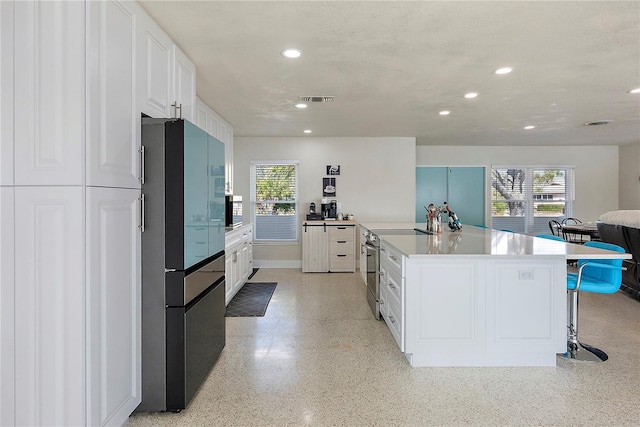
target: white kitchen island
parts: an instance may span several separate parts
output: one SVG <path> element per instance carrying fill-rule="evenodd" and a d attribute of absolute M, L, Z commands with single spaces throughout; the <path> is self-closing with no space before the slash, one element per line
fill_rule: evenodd
<path fill-rule="evenodd" d="M 461 231 L 451 232 L 447 230 L 435 235 L 381 235 L 381 295 L 392 309 L 382 313 L 398 344 L 412 366 L 556 366 L 556 353 L 564 353 L 566 349 L 567 326 L 566 276 L 568 259 L 587 259 L 620 258 L 628 255 L 513 233 L 465 225 Z M 424 224 L 393 224 L 387 227 L 379 224 L 360 224 L 367 229 L 424 228 Z M 393 259 L 397 259 L 396 273 L 393 267 Z"/>

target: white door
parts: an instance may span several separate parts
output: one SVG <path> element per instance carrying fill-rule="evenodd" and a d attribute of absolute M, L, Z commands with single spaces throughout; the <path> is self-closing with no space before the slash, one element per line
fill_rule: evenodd
<path fill-rule="evenodd" d="M 15 285 L 15 259 L 14 244 L 15 230 L 14 187 L 0 187 L 0 340 L 1 344 L 0 349 L 0 426 L 16 425 L 15 414 L 15 397 L 14 393 L 15 379 L 14 371 L 15 341 L 15 307 L 14 303 Z"/>
<path fill-rule="evenodd" d="M 141 401 L 141 245 L 139 189 L 88 188 L 86 205 L 87 225 L 87 264 L 86 273 L 87 335 L 88 425 L 122 425 Z"/>
<path fill-rule="evenodd" d="M 15 103 L 14 107 L 15 157 L 15 185 L 75 185 L 83 183 L 85 156 L 85 41 L 85 2 L 40 1 L 36 2 L 14 2 L 14 29 Z"/>
<path fill-rule="evenodd" d="M 15 294 L 15 425 L 85 425 L 85 339 L 84 272 L 85 258 L 84 217 L 84 192 L 81 186 L 57 187 L 15 187 L 15 269 L 16 273 Z"/>
<path fill-rule="evenodd" d="M 173 43 L 169 36 L 145 13 L 141 13 L 139 23 L 136 66 L 138 71 L 136 90 L 138 101 L 138 110 L 151 117 L 158 118 L 166 118 L 174 116 L 171 106 L 172 101 L 172 55 Z"/>
<path fill-rule="evenodd" d="M 14 2 L 0 2 L 0 185 L 13 185 L 14 173 L 14 99 L 13 95 L 14 87 L 14 62 L 13 58 L 14 54 L 14 40 L 13 15 Z M 1 418 L 0 419 L 0 424 L 4 424 Z"/>
<path fill-rule="evenodd" d="M 136 48 L 137 40 L 136 27 L 140 10 L 135 2 L 119 2 L 110 0 L 99 2 L 88 2 L 87 45 L 88 94 L 87 99 L 87 185 L 111 187 L 140 188 L 140 112 L 136 104 Z"/>
<path fill-rule="evenodd" d="M 181 117 L 192 122 L 195 121 L 196 76 L 196 70 L 195 66 L 181 50 L 175 43 L 173 46 L 173 99 L 177 107 L 182 107 L 174 116 Z"/>

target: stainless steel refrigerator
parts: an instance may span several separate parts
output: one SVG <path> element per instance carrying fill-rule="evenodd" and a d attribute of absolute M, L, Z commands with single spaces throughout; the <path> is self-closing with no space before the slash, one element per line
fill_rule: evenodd
<path fill-rule="evenodd" d="M 225 344 L 225 228 L 224 167 L 225 157 L 224 144 L 193 124 L 183 119 L 160 119 L 142 118 L 143 172 L 142 192 L 144 196 L 142 246 L 142 402 L 135 411 L 180 411 L 186 407 L 210 372 Z"/>

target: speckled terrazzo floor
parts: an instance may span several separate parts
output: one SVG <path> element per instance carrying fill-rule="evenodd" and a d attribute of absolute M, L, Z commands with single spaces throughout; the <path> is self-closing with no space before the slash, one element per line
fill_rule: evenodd
<path fill-rule="evenodd" d="M 580 302 L 580 334 L 583 341 L 601 348 L 609 354 L 609 361 L 598 364 L 572 363 L 560 358 L 556 368 L 411 368 L 399 350 L 384 322 L 374 320 L 365 299 L 365 288 L 358 274 L 304 274 L 294 269 L 261 269 L 252 280 L 279 282 L 265 316 L 254 318 L 227 318 L 227 344 L 211 373 L 188 408 L 180 413 L 133 414 L 126 426 L 349 426 L 498 425 L 572 425 L 599 426 L 640 425 L 640 303 L 621 293 L 610 295 L 582 294 Z"/>

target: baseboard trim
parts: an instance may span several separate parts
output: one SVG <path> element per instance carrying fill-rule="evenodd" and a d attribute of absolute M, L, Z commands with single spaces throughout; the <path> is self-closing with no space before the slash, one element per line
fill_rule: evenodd
<path fill-rule="evenodd" d="M 264 269 L 273 268 L 279 268 L 302 269 L 302 260 L 262 260 L 254 259 L 252 263 L 254 268 L 266 268 Z"/>

